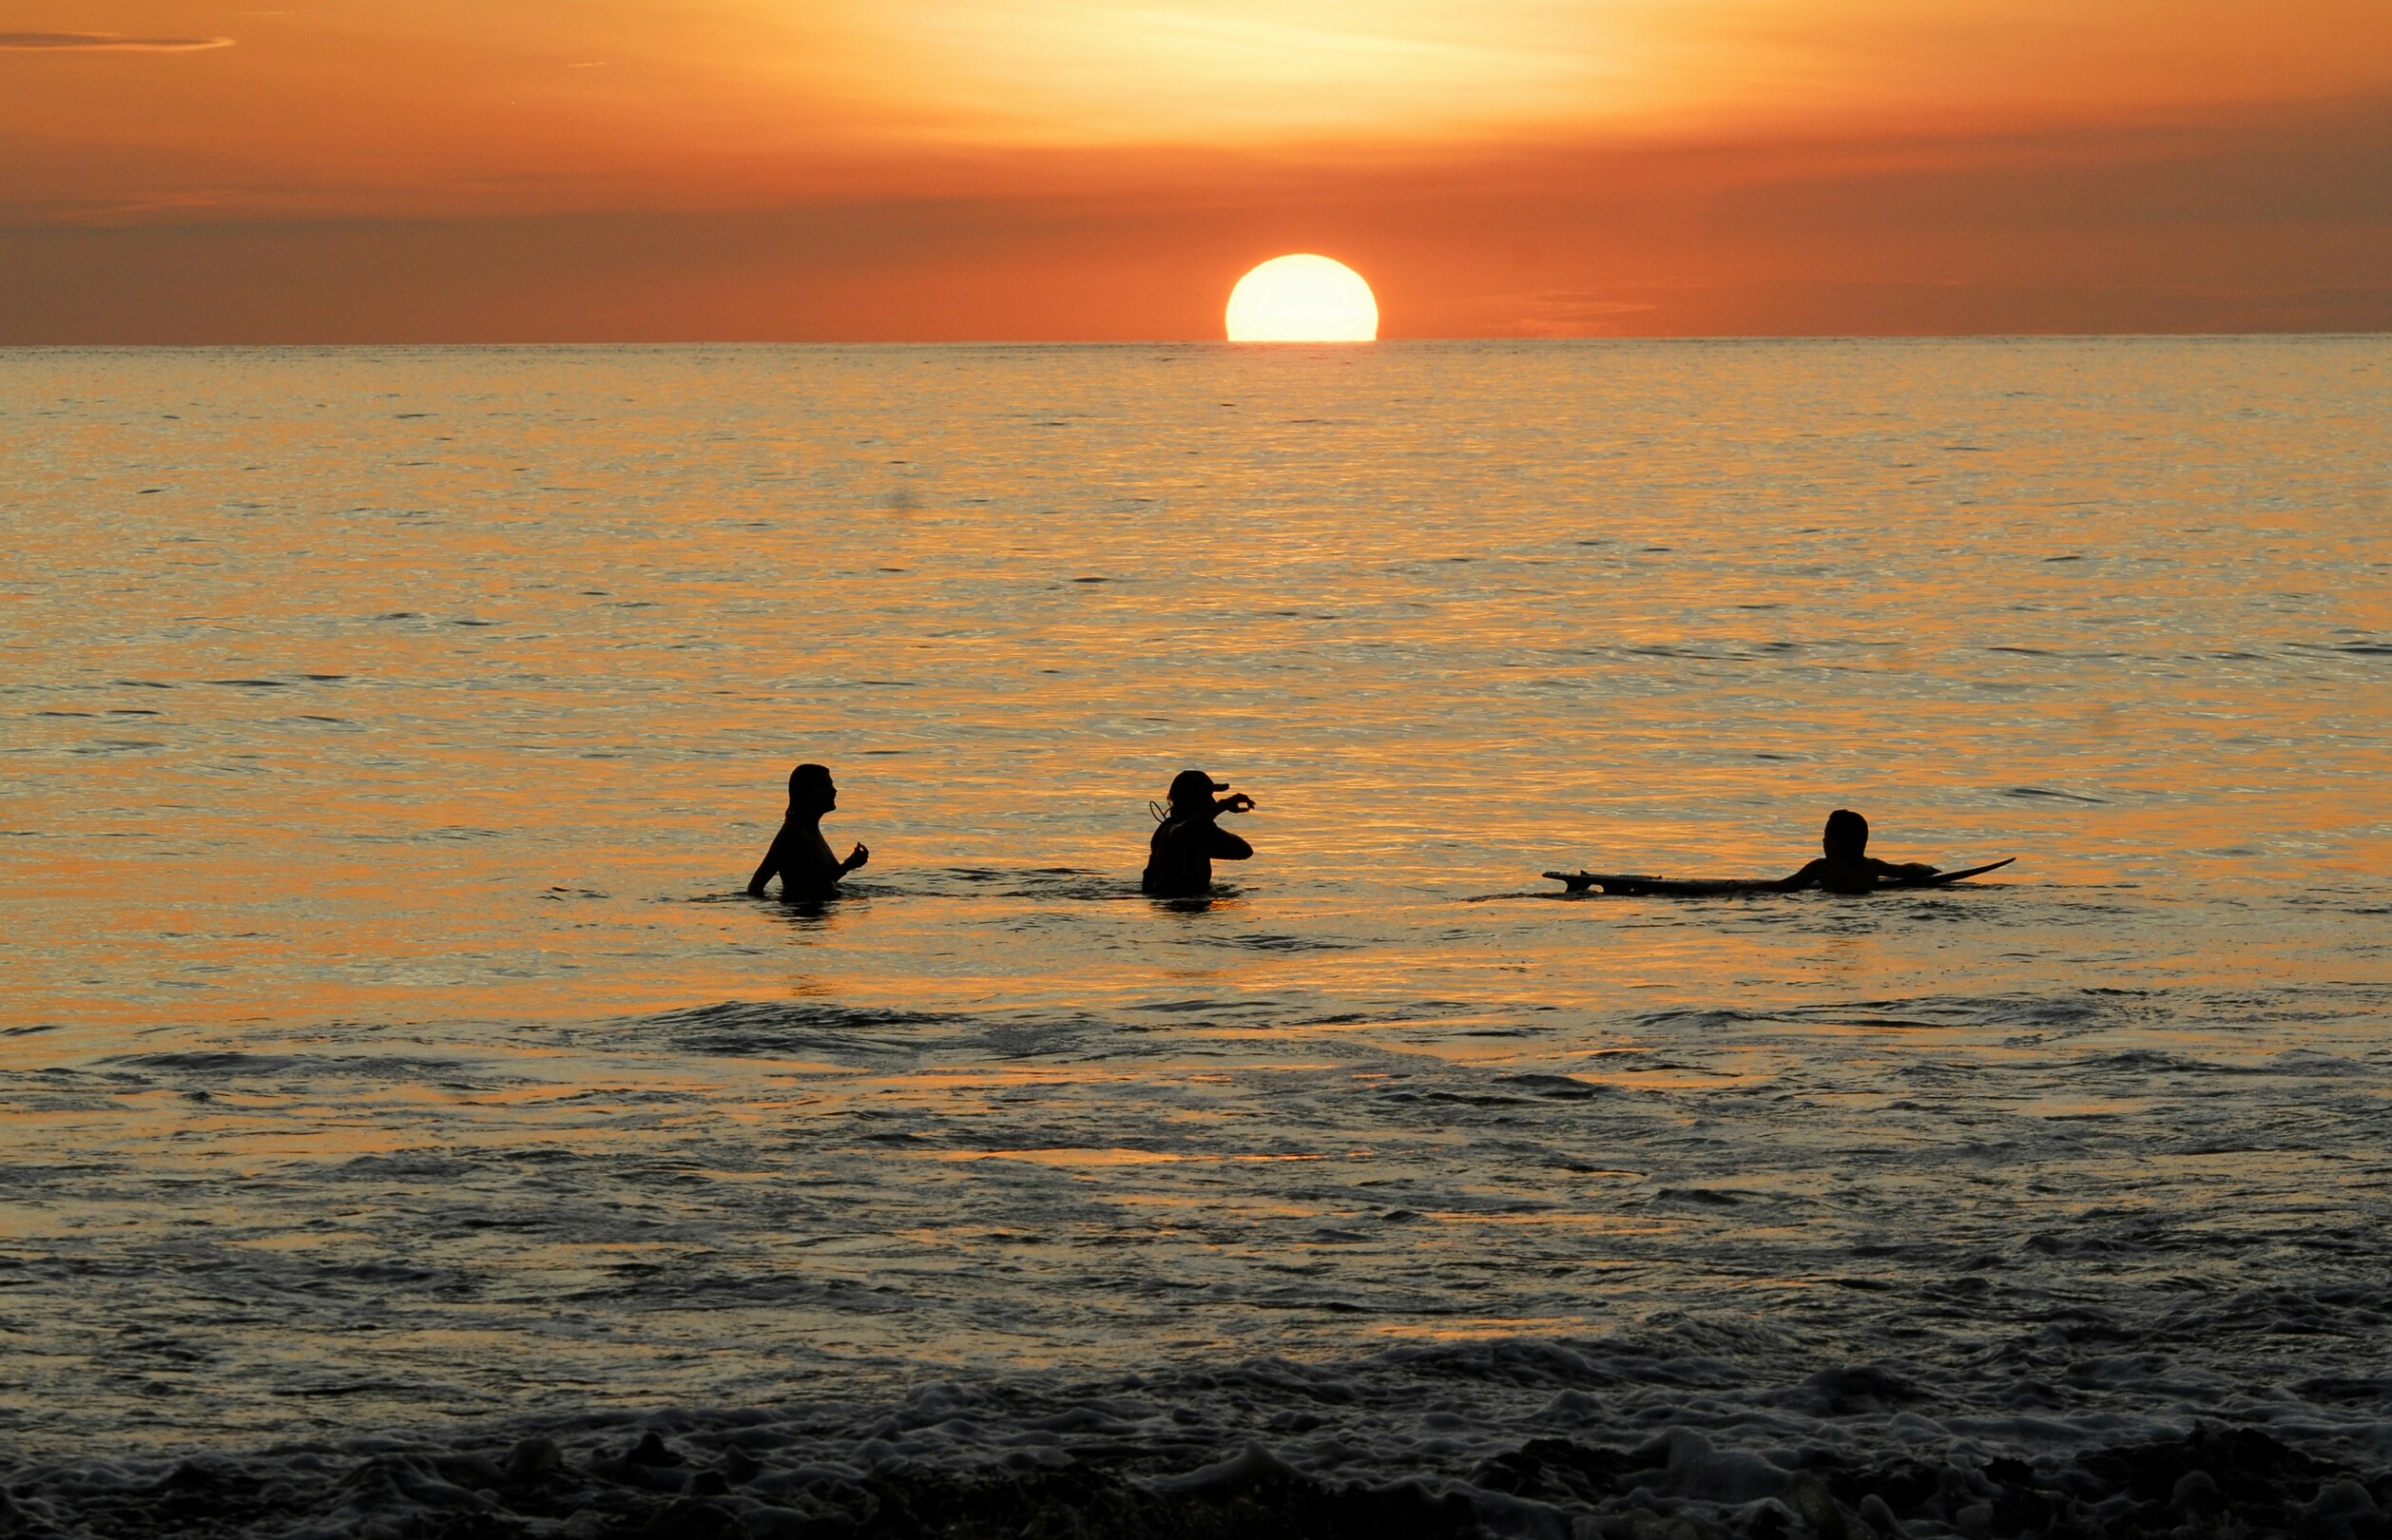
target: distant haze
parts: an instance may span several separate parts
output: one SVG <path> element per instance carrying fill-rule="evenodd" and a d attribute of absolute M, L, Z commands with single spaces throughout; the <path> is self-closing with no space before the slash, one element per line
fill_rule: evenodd
<path fill-rule="evenodd" d="M 1258 260 L 1317 250 L 1355 265 L 1379 293 L 1385 337 L 2387 329 L 2392 312 L 2392 9 L 2375 0 L 2287 0 L 2266 10 L 2220 0 L 1670 0 L 1611 3 L 1194 0 L 1135 8 L 1059 0 L 704 0 L 682 6 L 417 3 L 247 10 L 129 0 L 72 30 L 0 32 L 0 342 L 182 341 L 1128 338 L 1217 337 L 1228 285 Z"/>

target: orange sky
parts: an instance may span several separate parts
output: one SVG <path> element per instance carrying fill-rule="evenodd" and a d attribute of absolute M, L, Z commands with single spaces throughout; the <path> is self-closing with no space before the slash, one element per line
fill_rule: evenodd
<path fill-rule="evenodd" d="M 1386 336 L 2392 328 L 2392 4 L 2370 0 L 774 0 L 258 1 L 254 9 L 137 0 L 0 0 L 0 341 L 1077 337 L 1217 337 L 1225 291 L 1245 265 L 1286 250 L 1322 250 L 1362 270 L 1379 293 Z"/>

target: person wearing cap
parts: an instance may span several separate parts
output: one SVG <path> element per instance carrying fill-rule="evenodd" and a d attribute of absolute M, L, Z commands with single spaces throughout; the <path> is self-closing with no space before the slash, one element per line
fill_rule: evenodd
<path fill-rule="evenodd" d="M 1142 878 L 1142 891 L 1157 898 L 1203 895 L 1211 890 L 1213 859 L 1244 860 L 1253 857 L 1252 847 L 1241 837 L 1217 826 L 1220 814 L 1248 811 L 1255 805 L 1251 798 L 1241 792 L 1217 800 L 1212 794 L 1228 790 L 1228 784 L 1213 780 L 1205 771 L 1190 769 L 1177 775 L 1168 791 L 1169 807 L 1162 812 L 1150 841 L 1150 855 Z"/>
<path fill-rule="evenodd" d="M 767 882 L 778 874 L 782 883 L 781 897 L 791 901 L 818 901 L 836 896 L 841 876 L 867 864 L 869 851 L 858 842 L 844 862 L 836 857 L 820 828 L 820 818 L 837 808 L 837 788 L 827 768 L 818 763 L 801 763 L 792 771 L 789 781 L 789 802 L 784 821 L 745 891 L 752 896 L 763 896 Z"/>

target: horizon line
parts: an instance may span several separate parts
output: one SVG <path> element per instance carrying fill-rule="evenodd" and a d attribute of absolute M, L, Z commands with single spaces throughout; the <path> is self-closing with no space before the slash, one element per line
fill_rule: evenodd
<path fill-rule="evenodd" d="M 2193 330 L 1819 333 L 1801 332 L 1542 337 L 1487 335 L 1386 337 L 1361 341 L 1232 341 L 1224 337 L 849 339 L 721 337 L 626 340 L 553 339 L 276 341 L 38 342 L 0 341 L 0 354 L 59 352 L 427 350 L 664 350 L 696 348 L 916 349 L 1024 348 L 1080 349 L 1178 347 L 1279 351 L 1476 344 L 1547 346 L 1769 343 L 2151 341 L 2359 340 L 2392 337 L 2392 327 L 2354 330 L 2267 329 L 2236 331 Z"/>

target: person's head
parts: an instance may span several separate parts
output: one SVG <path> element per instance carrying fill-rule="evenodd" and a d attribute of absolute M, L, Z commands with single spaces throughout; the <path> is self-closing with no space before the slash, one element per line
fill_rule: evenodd
<path fill-rule="evenodd" d="M 789 781 L 790 807 L 793 814 L 809 813 L 819 816 L 836 809 L 836 787 L 828 769 L 820 763 L 801 763 L 792 771 Z"/>
<path fill-rule="evenodd" d="M 1825 824 L 1823 839 L 1823 852 L 1831 858 L 1858 859 L 1863 855 L 1869 837 L 1869 829 L 1866 819 L 1857 812 L 1840 809 L 1830 814 Z"/>
<path fill-rule="evenodd" d="M 1212 806 L 1212 793 L 1228 790 L 1227 784 L 1214 781 L 1206 772 L 1189 768 L 1176 776 L 1168 791 L 1168 799 L 1172 809 L 1206 809 Z"/>

